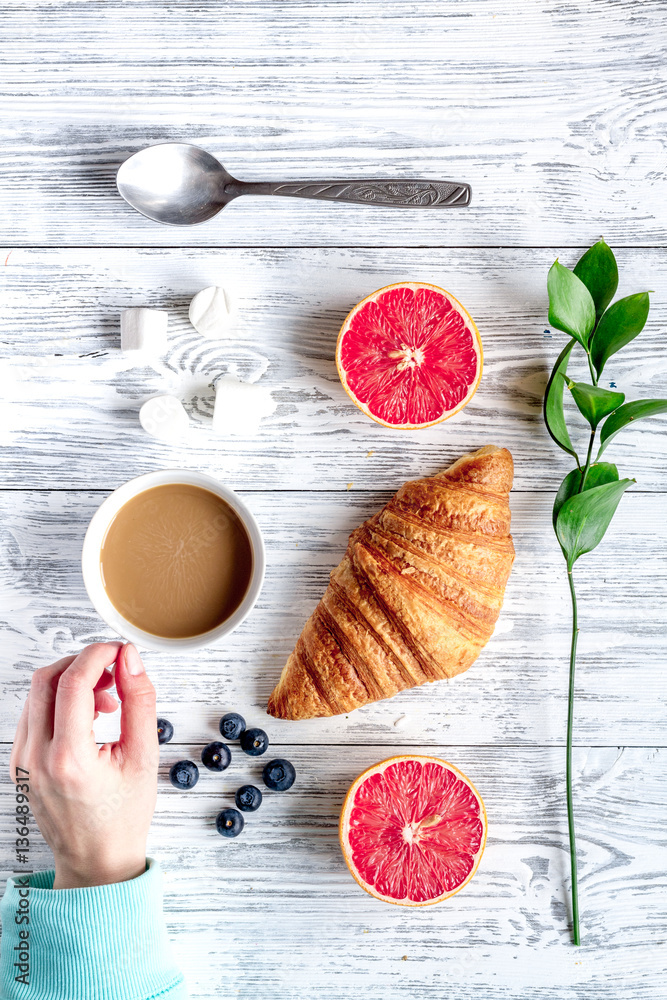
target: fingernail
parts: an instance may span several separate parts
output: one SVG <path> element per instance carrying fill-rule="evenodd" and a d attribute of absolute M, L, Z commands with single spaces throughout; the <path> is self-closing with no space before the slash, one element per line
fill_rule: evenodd
<path fill-rule="evenodd" d="M 140 656 L 134 645 L 128 642 L 125 647 L 125 660 L 129 673 L 136 676 L 144 672 L 144 665 Z"/>

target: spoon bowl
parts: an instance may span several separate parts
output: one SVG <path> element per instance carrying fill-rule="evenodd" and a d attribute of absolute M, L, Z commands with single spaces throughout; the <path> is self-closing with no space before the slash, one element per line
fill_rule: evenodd
<path fill-rule="evenodd" d="M 214 217 L 234 195 L 225 197 L 225 185 L 234 180 L 214 156 L 199 147 L 185 143 L 164 143 L 145 148 L 132 155 L 120 167 L 117 174 L 117 186 L 120 194 L 130 205 L 147 218 L 163 224 L 181 226 L 201 224 Z"/>
<path fill-rule="evenodd" d="M 393 179 L 277 182 L 242 182 L 231 176 L 217 158 L 203 149 L 188 143 L 162 143 L 141 150 L 129 157 L 120 167 L 117 174 L 118 191 L 128 204 L 149 219 L 163 224 L 181 226 L 201 224 L 214 217 L 233 199 L 243 194 L 283 196 L 390 207 L 439 208 L 468 206 L 471 199 L 471 185 L 450 181 Z"/>

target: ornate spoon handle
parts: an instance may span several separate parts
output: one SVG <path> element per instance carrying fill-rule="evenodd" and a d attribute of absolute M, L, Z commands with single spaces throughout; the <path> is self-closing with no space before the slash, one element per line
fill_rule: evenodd
<path fill-rule="evenodd" d="M 394 207 L 439 208 L 468 206 L 471 201 L 471 188 L 469 184 L 446 181 L 385 179 L 379 180 L 319 181 L 313 182 L 259 183 L 233 181 L 225 186 L 225 196 L 235 197 L 243 194 L 272 195 Z"/>

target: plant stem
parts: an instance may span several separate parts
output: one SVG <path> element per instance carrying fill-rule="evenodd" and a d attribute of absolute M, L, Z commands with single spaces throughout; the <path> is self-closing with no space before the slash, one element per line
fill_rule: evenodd
<path fill-rule="evenodd" d="M 580 486 L 578 492 L 579 493 L 583 492 L 588 474 L 590 468 L 594 443 L 596 434 L 596 430 L 592 430 L 589 443 L 585 467 L 583 471 L 583 474 Z"/>
<path fill-rule="evenodd" d="M 589 368 L 590 373 L 593 385 L 597 387 L 598 380 L 593 367 L 590 351 L 587 350 L 587 356 Z"/>
<path fill-rule="evenodd" d="M 572 567 L 568 566 L 568 578 L 572 603 L 572 633 L 570 659 L 569 692 L 568 703 L 567 738 L 566 765 L 566 786 L 572 886 L 571 888 L 572 902 L 573 940 L 575 945 L 579 946 L 580 942 L 576 846 L 572 794 L 572 742 L 574 699 L 574 686 L 577 640 L 578 636 L 577 603 L 572 574 Z"/>
<path fill-rule="evenodd" d="M 576 843 L 574 821 L 572 791 L 572 744 L 577 640 L 579 631 L 577 602 L 572 573 L 572 566 L 568 564 L 568 577 L 572 606 L 572 629 L 570 661 L 568 707 L 566 764 L 566 788 L 572 888 L 573 941 L 576 946 L 580 945 Z M 578 493 L 583 493 L 591 463 L 592 453 L 597 430 L 593 429 L 590 438 L 586 461 Z"/>

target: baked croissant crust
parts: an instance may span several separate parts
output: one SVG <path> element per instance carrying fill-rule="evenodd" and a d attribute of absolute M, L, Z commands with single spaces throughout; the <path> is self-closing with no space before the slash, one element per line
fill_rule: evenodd
<path fill-rule="evenodd" d="M 269 700 L 268 713 L 277 718 L 295 720 L 340 714 L 426 682 L 451 677 L 469 668 L 491 636 L 499 614 L 514 557 L 508 497 L 513 477 L 513 462 L 509 450 L 486 446 L 461 458 L 441 474 L 406 483 L 381 511 L 352 533 L 344 559 L 332 572 L 327 590 L 305 626 Z"/>

